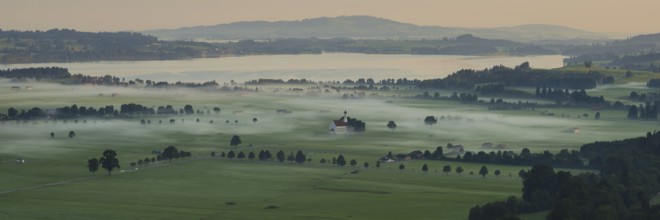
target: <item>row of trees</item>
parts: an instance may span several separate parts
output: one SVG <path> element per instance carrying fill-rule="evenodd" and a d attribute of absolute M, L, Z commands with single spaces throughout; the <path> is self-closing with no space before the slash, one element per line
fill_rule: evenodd
<path fill-rule="evenodd" d="M 656 101 L 657 102 L 646 102 L 644 106 L 644 104 L 640 104 L 639 106 L 631 105 L 629 108 L 627 116 L 628 119 L 652 120 L 657 120 L 658 118 L 658 106 L 660 102 Z"/>
<path fill-rule="evenodd" d="M 43 110 L 37 107 L 27 110 L 18 110 L 12 107 L 7 110 L 7 119 L 18 119 L 25 120 L 45 118 L 45 117 L 66 119 L 84 117 L 126 117 L 146 115 L 159 115 L 198 114 L 203 114 L 203 112 L 199 110 L 195 111 L 191 105 L 185 105 L 182 109 L 176 110 L 170 105 L 160 106 L 153 108 L 133 103 L 128 104 L 122 104 L 118 110 L 112 105 L 108 105 L 97 109 L 93 107 L 79 106 L 75 104 L 58 108 L 53 111 Z M 213 112 L 218 113 L 222 110 L 218 107 L 214 107 Z"/>

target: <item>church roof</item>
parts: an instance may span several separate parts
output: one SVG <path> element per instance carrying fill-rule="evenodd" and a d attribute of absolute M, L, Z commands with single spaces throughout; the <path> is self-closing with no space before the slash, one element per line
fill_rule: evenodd
<path fill-rule="evenodd" d="M 333 122 L 335 125 L 336 126 L 348 126 L 348 123 L 343 121 L 342 119 L 338 120 L 333 120 Z"/>

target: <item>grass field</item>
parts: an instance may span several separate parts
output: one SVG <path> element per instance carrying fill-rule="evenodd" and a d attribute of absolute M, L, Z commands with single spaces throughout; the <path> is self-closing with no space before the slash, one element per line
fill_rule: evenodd
<path fill-rule="evenodd" d="M 188 90 L 142 90 L 127 88 L 71 86 L 36 82 L 16 83 L 1 81 L 0 88 L 8 90 L 0 94 L 0 113 L 11 107 L 25 109 L 37 106 L 46 109 L 71 105 L 99 107 L 133 102 L 147 106 L 172 105 L 177 109 L 188 103 L 205 112 L 218 105 L 223 110 L 218 114 L 166 117 L 146 117 L 153 123 L 141 126 L 140 118 L 122 119 L 88 119 L 84 122 L 42 120 L 27 122 L 6 122 L 0 125 L 0 219 L 137 219 L 383 219 L 403 218 L 424 219 L 466 219 L 470 207 L 521 193 L 521 181 L 516 174 L 522 167 L 488 165 L 491 174 L 485 178 L 468 173 L 477 171 L 482 164 L 460 163 L 437 161 L 409 161 L 384 164 L 379 170 L 375 168 L 376 161 L 390 151 L 394 153 L 408 153 L 415 150 L 433 150 L 448 143 L 464 145 L 467 150 L 479 151 L 483 142 L 504 143 L 517 153 L 526 146 L 536 152 L 543 150 L 558 151 L 563 148 L 575 149 L 585 143 L 639 136 L 657 128 L 657 123 L 624 120 L 625 111 L 603 111 L 601 120 L 579 119 L 575 116 L 586 112 L 593 116 L 592 110 L 572 109 L 541 109 L 521 111 L 486 111 L 483 106 L 458 104 L 454 102 L 382 97 L 348 100 L 340 99 L 340 94 L 313 96 L 264 92 L 258 94 L 242 93 L 210 93 Z M 117 173 L 107 178 L 102 171 L 93 178 L 70 182 L 66 181 L 92 177 L 85 166 L 88 159 L 101 156 L 104 149 L 116 150 L 123 170 L 131 171 L 128 164 L 142 158 L 155 156 L 150 152 L 163 149 L 170 145 L 193 153 L 193 157 L 170 163 L 160 163 L 132 172 Z M 228 152 L 231 135 L 240 135 L 244 143 L 234 151 L 255 152 L 262 150 L 291 152 L 302 149 L 313 162 L 302 164 L 230 160 L 208 158 L 209 152 Z M 342 136 L 328 135 L 329 121 L 339 118 L 344 110 L 367 123 L 367 132 L 359 135 Z M 330 160 L 340 154 L 358 161 L 359 173 L 351 174 L 352 168 L 318 164 L 321 158 Z M 440 121 L 434 126 L 424 125 L 423 119 L 426 115 L 462 117 L 456 120 Z M 466 170 L 462 175 L 440 173 L 443 165 L 460 166 Z M 34 86 L 33 90 L 10 91 L 10 85 L 24 86 L 28 84 Z M 553 117 L 540 115 L 545 110 L 573 117 Z M 582 134 L 570 134 L 562 131 L 572 127 L 581 127 Z M 394 132 L 385 126 L 390 119 L 399 125 Z M 292 114 L 276 114 L 275 109 L 288 109 Z M 65 135 L 72 129 L 78 135 L 71 140 Z M 13 162 L 17 158 L 25 159 L 27 163 L 18 165 Z M 427 174 L 420 170 L 425 162 L 430 168 Z M 491 175 L 496 170 L 502 170 L 502 175 L 498 177 Z M 369 169 L 360 168 L 365 161 L 371 164 Z M 407 168 L 402 172 L 397 169 L 402 162 Z M 63 184 L 40 187 L 33 187 L 58 182 Z M 170 118 L 177 119 L 173 125 L 168 122 Z M 49 132 L 55 132 L 55 138 L 50 139 Z"/>

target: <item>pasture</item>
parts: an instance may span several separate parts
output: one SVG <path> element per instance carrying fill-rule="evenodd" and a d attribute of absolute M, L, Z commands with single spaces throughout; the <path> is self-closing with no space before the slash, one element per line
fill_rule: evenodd
<path fill-rule="evenodd" d="M 522 181 L 516 176 L 518 171 L 527 167 L 487 165 L 491 174 L 483 178 L 477 174 L 481 164 L 418 160 L 382 164 L 380 168 L 375 167 L 376 161 L 388 153 L 408 153 L 415 150 L 432 150 L 450 143 L 464 145 L 468 151 L 491 150 L 480 148 L 483 142 L 507 144 L 507 150 L 519 151 L 526 147 L 535 152 L 546 150 L 556 152 L 564 148 L 576 149 L 585 143 L 639 136 L 657 128 L 657 122 L 636 122 L 625 120 L 625 111 L 603 111 L 601 120 L 593 120 L 593 111 L 585 109 L 543 109 L 515 111 L 487 111 L 484 106 L 459 104 L 455 102 L 378 96 L 359 99 L 342 99 L 340 93 L 309 95 L 265 90 L 259 93 L 224 93 L 182 89 L 162 90 L 88 86 L 73 86 L 33 82 L 15 83 L 1 81 L 0 88 L 8 90 L 0 94 L 0 113 L 10 108 L 25 109 L 36 107 L 51 109 L 73 104 L 97 108 L 107 105 L 134 103 L 152 107 L 172 105 L 177 109 L 188 103 L 209 115 L 150 116 L 116 119 L 85 118 L 78 121 L 42 120 L 20 122 L 6 121 L 0 125 L 0 212 L 1 219 L 37 219 L 50 218 L 73 219 L 115 219 L 138 218 L 173 219 L 389 219 L 397 218 L 434 219 L 466 219 L 469 208 L 475 205 L 520 194 Z M 292 152 L 302 150 L 312 162 L 302 164 L 209 158 L 209 153 L 213 151 L 219 154 L 230 150 L 256 153 L 261 150 Z M 87 159 L 98 158 L 106 148 L 117 151 L 121 168 L 108 177 L 100 169 L 95 177 L 72 182 L 65 182 L 93 176 L 86 169 Z M 128 164 L 144 158 L 156 156 L 151 152 L 171 145 L 193 153 L 191 158 L 140 166 L 135 172 Z M 366 122 L 367 130 L 364 134 L 340 136 L 328 134 L 328 124 L 342 115 L 345 109 L 348 115 Z M 330 160 L 340 154 L 359 162 L 356 168 L 319 164 L 320 159 Z M 460 175 L 453 172 L 447 175 L 440 171 L 444 165 L 461 166 L 466 171 Z M 423 119 L 429 115 L 448 118 L 430 126 L 424 124 Z M 231 135 L 239 135 L 243 143 L 233 150 L 229 145 Z M 33 86 L 33 90 L 9 91 L 10 85 Z M 578 126 L 582 131 L 579 135 L 563 131 Z M 393 131 L 385 126 L 390 119 L 399 126 Z M 277 114 L 276 109 L 288 109 L 291 114 Z M 63 181 L 61 185 L 29 188 Z M 420 171 L 425 162 L 430 168 L 427 173 Z M 68 131 L 75 131 L 76 138 L 67 138 Z M 150 124 L 140 125 L 141 118 L 151 120 Z M 547 110 L 557 116 L 545 116 L 540 113 Z M 495 170 L 503 171 L 499 178 L 492 175 Z M 18 158 L 25 159 L 25 164 L 13 163 Z M 213 106 L 223 110 L 217 114 L 212 111 Z M 368 169 L 361 167 L 365 161 L 371 165 Z M 407 166 L 402 172 L 397 168 L 400 164 Z M 586 112 L 590 117 L 576 118 Z"/>

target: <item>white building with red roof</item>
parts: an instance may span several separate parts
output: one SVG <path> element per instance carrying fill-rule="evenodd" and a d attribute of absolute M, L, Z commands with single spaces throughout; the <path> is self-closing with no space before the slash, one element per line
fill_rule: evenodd
<path fill-rule="evenodd" d="M 338 120 L 333 120 L 330 124 L 329 126 L 329 130 L 330 134 L 348 134 L 352 130 L 348 123 L 347 111 L 344 111 L 344 116 L 342 117 Z"/>

